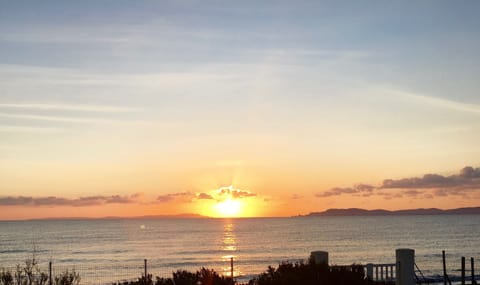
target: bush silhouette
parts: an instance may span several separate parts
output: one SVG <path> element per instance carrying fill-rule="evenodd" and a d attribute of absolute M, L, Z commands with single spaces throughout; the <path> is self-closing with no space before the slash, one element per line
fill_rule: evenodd
<path fill-rule="evenodd" d="M 268 267 L 267 271 L 261 274 L 256 278 L 250 280 L 249 285 L 288 285 L 292 284 L 313 285 L 342 285 L 346 284 L 351 285 L 364 285 L 368 282 L 365 278 L 364 273 L 363 266 L 359 265 L 345 266 L 340 267 L 336 266 L 329 267 L 328 265 L 316 264 L 311 261 L 309 263 L 297 262 L 293 263 L 289 262 L 284 262 L 279 265 L 278 268 Z"/>
<path fill-rule="evenodd" d="M 154 283 L 151 273 L 147 277 L 143 276 L 139 278 L 135 281 L 130 281 L 113 283 L 113 285 L 200 285 L 230 285 L 234 283 L 232 279 L 228 277 L 220 276 L 218 273 L 211 269 L 202 268 L 194 273 L 183 270 L 179 270 L 173 273 L 173 278 L 165 278 L 157 277 Z"/>

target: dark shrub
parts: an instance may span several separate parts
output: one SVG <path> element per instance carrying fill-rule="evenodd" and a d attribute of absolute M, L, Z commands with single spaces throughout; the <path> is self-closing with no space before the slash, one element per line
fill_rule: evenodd
<path fill-rule="evenodd" d="M 183 270 L 179 270 L 173 273 L 173 278 L 163 278 L 157 277 L 154 283 L 152 279 L 152 275 L 148 274 L 146 278 L 143 276 L 136 281 L 132 281 L 120 283 L 120 282 L 111 284 L 114 285 L 196 285 L 200 284 L 205 285 L 233 285 L 233 280 L 227 277 L 221 276 L 213 270 L 204 268 L 201 268 L 200 270 L 194 273 Z"/>
<path fill-rule="evenodd" d="M 334 266 L 330 267 L 327 265 L 318 265 L 311 262 L 307 264 L 302 262 L 297 262 L 293 263 L 287 262 L 283 262 L 277 268 L 269 267 L 265 273 L 261 274 L 256 278 L 250 281 L 249 284 L 264 285 L 290 285 L 294 284 L 311 285 L 365 285 L 367 282 L 364 275 L 363 266 L 359 265 L 346 266 L 342 267 Z"/>
<path fill-rule="evenodd" d="M 0 273 L 0 285 L 11 285 L 15 284 L 13 282 L 13 279 L 14 281 L 12 273 L 9 271 L 5 271 L 3 268 L 2 271 Z"/>
<path fill-rule="evenodd" d="M 65 271 L 59 275 L 55 276 L 54 280 L 54 284 L 57 285 L 78 285 L 81 279 L 79 273 L 76 273 L 75 270 L 69 271 L 67 270 Z"/>

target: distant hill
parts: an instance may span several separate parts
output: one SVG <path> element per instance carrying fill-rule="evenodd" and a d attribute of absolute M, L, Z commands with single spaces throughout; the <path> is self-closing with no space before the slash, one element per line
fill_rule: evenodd
<path fill-rule="evenodd" d="M 31 220 L 103 220 L 126 219 L 176 219 L 174 218 L 183 219 L 192 219 L 209 218 L 209 217 L 191 213 L 182 213 L 184 214 L 170 215 L 152 215 L 136 216 L 124 217 L 118 216 L 96 217 L 51 217 L 35 219 L 28 219 Z"/>
<path fill-rule="evenodd" d="M 325 211 L 321 212 L 313 212 L 304 216 L 382 216 L 405 215 L 467 215 L 465 214 L 480 215 L 480 207 L 470 207 L 468 208 L 461 208 L 444 210 L 435 208 L 422 209 L 414 209 L 391 211 L 382 209 L 370 210 L 362 209 L 358 208 L 338 209 L 329 209 Z"/>

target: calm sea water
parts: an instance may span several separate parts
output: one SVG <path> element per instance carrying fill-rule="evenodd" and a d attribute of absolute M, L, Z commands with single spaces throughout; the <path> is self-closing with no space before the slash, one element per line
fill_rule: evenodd
<path fill-rule="evenodd" d="M 220 270 L 229 270 L 230 255 L 234 257 L 236 275 L 260 273 L 270 265 L 276 266 L 281 261 L 306 259 L 313 250 L 328 250 L 331 264 L 374 263 L 395 263 L 395 248 L 415 248 L 417 266 L 428 275 L 440 274 L 442 266 L 441 251 L 446 250 L 449 271 L 453 272 L 460 268 L 460 256 L 474 257 L 480 265 L 480 215 L 451 215 L 446 216 L 388 216 L 366 217 L 305 217 L 283 218 L 227 219 L 140 219 L 0 222 L 0 267 L 8 267 L 22 262 L 31 255 L 34 247 L 40 263 L 51 261 L 56 265 L 81 266 L 97 266 L 109 270 L 107 265 L 137 265 L 141 268 L 144 259 L 148 259 L 149 268 L 154 275 L 178 269 L 197 269 L 203 266 Z"/>

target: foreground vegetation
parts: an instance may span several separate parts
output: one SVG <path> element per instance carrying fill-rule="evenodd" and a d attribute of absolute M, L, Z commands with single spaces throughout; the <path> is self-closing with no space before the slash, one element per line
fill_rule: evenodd
<path fill-rule="evenodd" d="M 268 267 L 267 270 L 245 284 L 252 285 L 340 285 L 346 284 L 351 285 L 368 285 L 373 283 L 365 278 L 363 266 L 354 264 L 350 266 L 329 266 L 325 264 L 321 265 L 315 264 L 312 260 L 307 263 L 301 262 L 283 262 L 277 267 Z M 236 283 L 232 278 L 221 275 L 210 269 L 202 268 L 195 272 L 191 272 L 179 270 L 173 273 L 171 278 L 154 277 L 150 274 L 141 277 L 134 281 L 115 282 L 111 285 L 221 285 L 231 285 Z M 0 271 L 0 285 L 50 285 L 50 279 L 48 274 L 40 270 L 34 257 L 33 259 L 26 261 L 24 266 L 17 265 L 14 272 L 3 270 Z M 81 279 L 79 274 L 73 270 L 67 271 L 51 277 L 51 285 L 79 285 Z"/>
<path fill-rule="evenodd" d="M 318 265 L 310 261 L 309 263 L 298 262 L 294 263 L 288 262 L 281 263 L 277 268 L 273 267 L 268 267 L 267 271 L 259 275 L 247 283 L 249 285 L 342 285 L 346 284 L 351 285 L 367 285 L 373 283 L 365 278 L 363 265 L 341 266 Z M 206 285 L 230 285 L 235 284 L 234 280 L 228 277 L 221 276 L 213 270 L 203 268 L 195 273 L 184 271 L 173 272 L 173 278 L 164 278 L 156 277 L 154 281 L 151 274 L 146 277 L 142 277 L 135 281 L 111 284 L 114 285 L 197 285 L 201 284 Z"/>
<path fill-rule="evenodd" d="M 335 266 L 331 267 L 325 264 L 318 265 L 311 261 L 309 263 L 297 262 L 295 263 L 285 262 L 281 264 L 276 268 L 272 267 L 268 267 L 267 271 L 261 274 L 256 278 L 250 280 L 249 285 L 284 285 L 291 284 L 314 285 L 341 285 L 345 284 L 352 285 L 361 285 L 368 284 L 368 282 L 365 278 L 363 266 L 357 265 L 337 267 Z"/>
<path fill-rule="evenodd" d="M 26 260 L 23 266 L 17 264 L 15 271 L 13 272 L 3 269 L 0 272 L 0 285 L 46 285 L 50 284 L 49 274 L 45 272 L 41 271 L 36 260 L 34 255 L 32 259 Z M 78 285 L 80 282 L 80 276 L 75 270 L 69 271 L 67 270 L 63 272 L 52 277 L 52 285 Z"/>
<path fill-rule="evenodd" d="M 204 268 L 201 268 L 200 270 L 194 273 L 182 270 L 179 270 L 173 273 L 173 278 L 166 278 L 156 277 L 154 281 L 150 273 L 146 278 L 143 276 L 135 281 L 115 283 L 111 285 L 197 285 L 201 284 L 206 285 L 229 285 L 234 284 L 234 280 L 229 277 L 222 276 L 213 270 Z"/>

